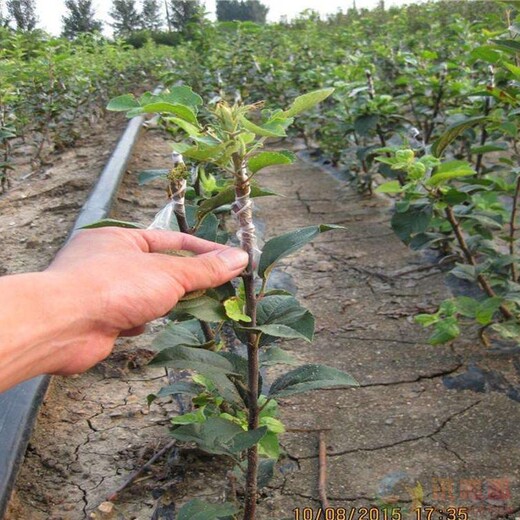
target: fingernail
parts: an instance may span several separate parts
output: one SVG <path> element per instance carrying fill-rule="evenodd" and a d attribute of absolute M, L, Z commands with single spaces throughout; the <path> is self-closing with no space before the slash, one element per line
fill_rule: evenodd
<path fill-rule="evenodd" d="M 226 248 L 219 252 L 217 256 L 224 262 L 230 271 L 234 271 L 241 268 L 245 268 L 248 263 L 248 254 L 241 249 L 237 248 Z"/>

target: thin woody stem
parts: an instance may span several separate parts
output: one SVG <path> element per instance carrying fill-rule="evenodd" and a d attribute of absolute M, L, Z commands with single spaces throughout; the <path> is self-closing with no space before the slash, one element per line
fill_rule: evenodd
<path fill-rule="evenodd" d="M 185 202 L 185 196 L 187 185 L 187 181 L 183 177 L 178 179 L 172 179 L 170 182 L 171 197 L 173 202 L 175 216 L 180 232 L 188 234 L 193 234 L 193 230 L 189 225 L 186 215 Z M 215 335 L 209 323 L 199 320 L 203 333 L 207 342 L 214 341 Z M 184 165 L 182 155 L 177 154 L 173 156 L 175 166 Z"/>
<path fill-rule="evenodd" d="M 439 76 L 439 87 L 435 101 L 433 113 L 431 117 L 431 123 L 427 125 L 427 131 L 424 139 L 424 143 L 428 144 L 431 137 L 433 133 L 436 123 L 436 118 L 440 112 L 441 104 L 444 93 L 444 89 L 448 71 L 446 65 L 442 70 Z"/>
<path fill-rule="evenodd" d="M 366 69 L 365 74 L 367 79 L 368 91 L 369 96 L 371 100 L 374 100 L 376 94 L 372 75 L 370 71 Z M 382 147 L 386 147 L 386 140 L 381 126 L 379 122 L 377 122 L 376 127 L 376 132 L 379 138 Z M 390 153 L 386 153 L 386 157 L 390 157 Z"/>
<path fill-rule="evenodd" d="M 477 267 L 476 259 L 470 250 L 464 237 L 460 224 L 453 211 L 452 207 L 446 206 L 445 213 L 447 218 L 454 232 L 460 247 L 468 263 L 473 266 Z M 478 274 L 477 277 L 479 284 L 488 297 L 495 297 L 497 296 L 487 279 L 482 274 Z M 514 317 L 507 307 L 502 304 L 499 308 L 503 316 L 507 319 L 511 319 Z"/>
<path fill-rule="evenodd" d="M 256 232 L 253 220 L 253 214 L 250 196 L 251 189 L 244 158 L 234 153 L 233 158 L 235 181 L 235 202 L 233 206 L 234 213 L 238 221 L 240 242 L 242 249 L 248 253 L 249 263 L 242 277 L 244 281 L 246 314 L 252 319 L 248 327 L 256 327 L 257 298 L 255 289 L 254 258 L 256 247 Z M 259 390 L 258 380 L 259 376 L 258 344 L 260 336 L 251 330 L 247 335 L 248 369 L 248 430 L 254 430 L 258 428 L 259 416 L 258 398 Z M 244 516 L 244 520 L 254 520 L 256 515 L 258 456 L 258 450 L 256 445 L 246 451 L 248 464 L 246 478 Z"/>
<path fill-rule="evenodd" d="M 483 164 L 483 153 L 479 153 L 477 156 L 475 169 L 478 175 L 480 175 Z M 482 125 L 482 129 L 480 139 L 480 145 L 481 147 L 485 145 L 488 137 L 488 133 L 485 125 Z M 491 108 L 491 96 L 487 96 L 485 100 L 484 109 L 484 115 L 487 116 L 489 115 Z M 490 80 L 488 85 L 488 89 L 492 89 L 495 85 L 495 81 L 494 70 L 492 66 L 489 67 L 490 76 Z"/>
<path fill-rule="evenodd" d="M 515 248 L 515 244 L 516 222 L 518 206 L 518 200 L 520 192 L 520 175 L 516 181 L 516 186 L 513 200 L 512 209 L 510 220 L 509 245 L 509 251 L 510 255 L 513 259 L 511 266 L 511 276 L 513 281 L 516 282 L 518 278 L 516 267 L 514 260 Z"/>

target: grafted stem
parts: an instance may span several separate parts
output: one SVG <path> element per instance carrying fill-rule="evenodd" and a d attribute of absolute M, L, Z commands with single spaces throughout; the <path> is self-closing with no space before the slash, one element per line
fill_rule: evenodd
<path fill-rule="evenodd" d="M 175 167 L 170 173 L 170 178 L 169 193 L 173 203 L 173 209 L 180 232 L 188 234 L 193 234 L 193 230 L 189 225 L 186 215 L 185 202 L 185 196 L 187 185 L 187 181 L 185 177 L 186 173 L 186 167 L 181 154 L 175 153 L 172 156 Z M 215 335 L 209 323 L 199 320 L 204 335 L 207 342 L 214 340 Z"/>
<path fill-rule="evenodd" d="M 250 196 L 251 188 L 244 159 L 238 154 L 234 154 L 233 159 L 235 182 L 235 200 L 232 210 L 238 222 L 239 230 L 238 234 L 242 249 L 248 253 L 249 259 L 248 265 L 242 276 L 245 290 L 245 312 L 252 320 L 247 326 L 256 327 L 257 298 L 255 288 L 254 260 L 256 249 L 256 232 L 253 220 L 253 208 Z M 259 336 L 256 332 L 250 331 L 247 335 L 248 369 L 248 430 L 258 429 L 259 415 L 258 399 L 259 389 L 258 383 L 259 375 L 258 344 Z M 244 515 L 244 520 L 254 520 L 256 514 L 258 455 L 257 445 L 247 450 L 247 463 Z"/>
<path fill-rule="evenodd" d="M 187 184 L 186 175 L 187 169 L 181 154 L 173 153 L 172 158 L 174 166 L 169 175 L 170 185 L 169 184 L 170 198 L 172 199 L 174 211 L 180 232 L 191 234 L 191 230 L 186 218 L 185 199 Z"/>

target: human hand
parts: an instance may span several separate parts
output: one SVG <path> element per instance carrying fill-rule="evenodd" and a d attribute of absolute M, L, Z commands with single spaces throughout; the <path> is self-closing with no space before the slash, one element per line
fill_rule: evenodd
<path fill-rule="evenodd" d="M 86 370 L 109 354 L 118 335 L 131 335 L 141 333 L 146 323 L 168 313 L 185 293 L 221 285 L 239 275 L 247 265 L 248 257 L 242 250 L 221 245 L 196 238 L 186 234 L 155 230 L 131 230 L 119 228 L 105 228 L 79 232 L 59 254 L 46 271 L 48 275 L 56 277 L 56 282 L 72 296 L 76 324 L 71 340 L 56 361 L 52 373 L 71 374 Z M 178 257 L 159 253 L 170 249 L 193 251 L 197 256 L 189 257 Z"/>

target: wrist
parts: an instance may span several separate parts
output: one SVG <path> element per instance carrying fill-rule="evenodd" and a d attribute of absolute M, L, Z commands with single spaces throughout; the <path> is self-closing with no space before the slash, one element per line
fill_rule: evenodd
<path fill-rule="evenodd" d="M 44 271 L 40 273 L 28 273 L 0 278 L 0 288 L 1 300 L 5 301 L 0 319 L 0 392 L 20 382 L 38 375 L 62 371 L 71 362 L 78 339 L 85 341 L 86 333 L 91 326 L 88 320 L 89 312 L 88 296 L 70 291 L 65 277 L 55 272 Z"/>

